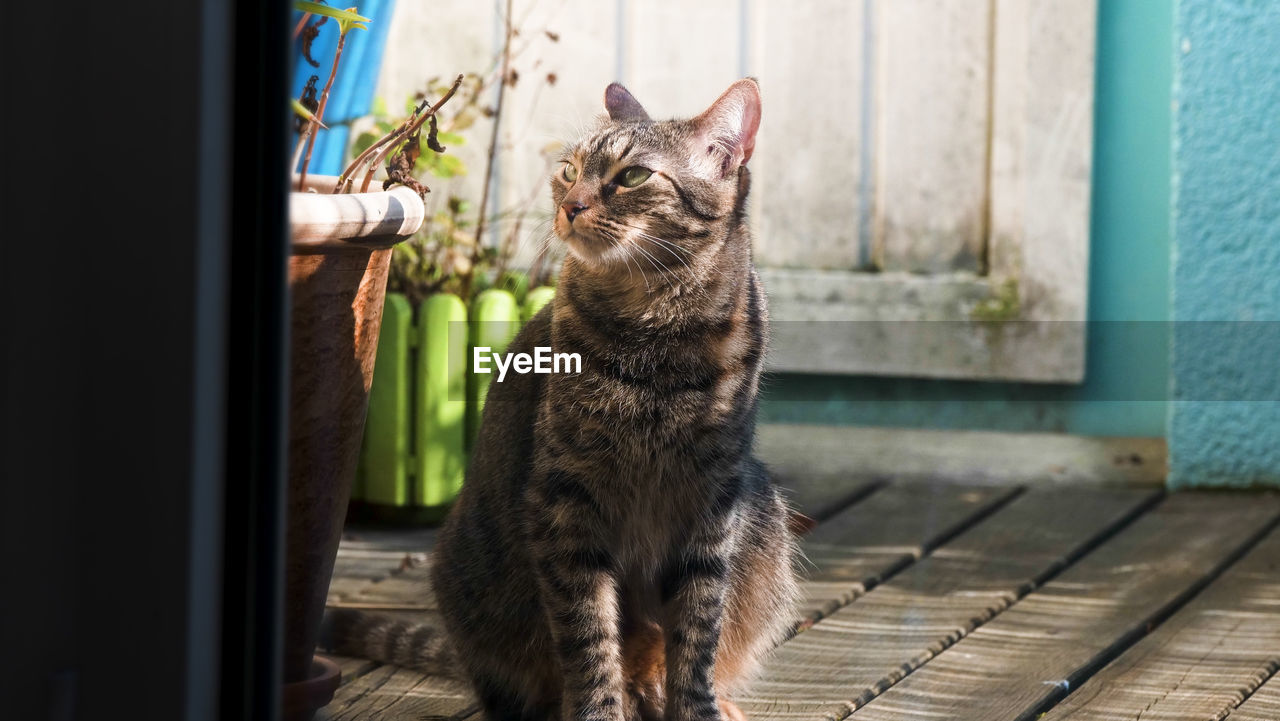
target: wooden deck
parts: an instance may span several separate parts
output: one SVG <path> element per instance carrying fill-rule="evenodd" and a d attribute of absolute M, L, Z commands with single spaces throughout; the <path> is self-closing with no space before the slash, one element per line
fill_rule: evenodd
<path fill-rule="evenodd" d="M 810 563 L 795 635 L 778 648 L 748 696 L 735 699 L 752 721 L 1024 720 L 1072 721 L 1280 721 L 1280 495 L 1273 493 L 1162 493 L 1154 488 L 966 486 L 944 483 L 872 483 L 837 493 L 801 493 L 796 503 L 822 521 L 802 542 Z M 435 610 L 426 575 L 433 532 L 356 531 L 344 538 L 330 595 L 331 603 L 430 618 Z M 320 719 L 480 719 L 475 702 L 464 685 L 358 659 L 343 658 L 344 684 Z"/>

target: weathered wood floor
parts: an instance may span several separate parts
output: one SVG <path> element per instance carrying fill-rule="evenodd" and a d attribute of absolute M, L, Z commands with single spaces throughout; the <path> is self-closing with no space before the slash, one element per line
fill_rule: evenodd
<path fill-rule="evenodd" d="M 1280 495 L 1272 493 L 1163 493 L 1151 488 L 962 486 L 951 484 L 872 484 L 838 493 L 801 493 L 796 504 L 822 521 L 802 542 L 810 563 L 796 635 L 778 648 L 749 695 L 735 699 L 752 721 L 1028 720 L 1149 721 L 1280 721 Z M 435 606 L 425 579 L 432 532 L 356 531 L 344 539 L 330 595 L 331 603 L 430 618 Z M 464 685 L 358 659 L 341 659 L 345 682 L 321 719 L 481 719 Z"/>

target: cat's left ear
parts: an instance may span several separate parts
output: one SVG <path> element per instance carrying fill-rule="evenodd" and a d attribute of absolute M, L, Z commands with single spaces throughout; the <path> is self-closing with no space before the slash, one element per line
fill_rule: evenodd
<path fill-rule="evenodd" d="M 605 90 L 605 106 L 610 119 L 616 122 L 638 121 L 649 122 L 650 117 L 638 101 L 624 86 L 616 82 L 610 84 Z"/>
<path fill-rule="evenodd" d="M 760 124 L 762 102 L 758 84 L 752 77 L 736 81 L 705 111 L 692 120 L 697 131 L 697 138 L 710 156 L 718 160 L 721 177 L 725 177 L 747 163 L 753 153 L 756 134 Z"/>

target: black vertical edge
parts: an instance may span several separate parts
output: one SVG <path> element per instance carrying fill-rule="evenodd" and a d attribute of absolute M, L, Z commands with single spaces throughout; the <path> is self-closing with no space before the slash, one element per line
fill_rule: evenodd
<path fill-rule="evenodd" d="M 6 162 L 17 192 L 6 203 L 0 290 L 5 298 L 3 447 L 0 457 L 0 522 L 6 571 L 0 634 L 9 651 L 0 662 L 5 719 L 272 719 L 278 715 L 286 323 L 285 255 L 288 3 L 139 1 L 127 3 L 80 3 L 35 18 L 0 47 L 10 72 L 6 89 Z"/>
<path fill-rule="evenodd" d="M 288 319 L 287 266 L 289 3 L 241 1 L 233 4 L 231 146 L 232 190 L 229 228 L 228 375 L 225 470 L 220 719 L 277 719 L 280 705 L 284 527 L 285 429 L 287 415 Z"/>
<path fill-rule="evenodd" d="M 186 721 L 217 721 L 221 670 L 223 525 L 227 415 L 227 300 L 231 293 L 228 269 L 232 134 L 231 22 L 233 14 L 231 5 L 204 0 L 198 6 L 196 54 L 194 172 L 194 240 L 192 331 L 192 377 L 189 390 L 192 406 L 187 583 L 183 715 Z"/>

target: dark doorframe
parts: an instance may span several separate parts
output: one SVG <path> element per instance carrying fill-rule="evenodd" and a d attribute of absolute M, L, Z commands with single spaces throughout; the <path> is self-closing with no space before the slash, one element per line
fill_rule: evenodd
<path fill-rule="evenodd" d="M 272 719 L 278 714 L 287 328 L 286 265 L 288 3 L 143 1 L 93 4 L 34 16 L 4 47 L 7 72 L 4 168 L 16 195 L 5 202 L 0 291 L 4 296 L 4 449 L 0 456 L 0 528 L 5 562 L 0 629 L 6 648 L 0 671 L 6 717 L 29 719 Z"/>

